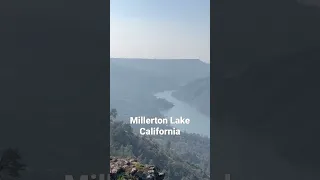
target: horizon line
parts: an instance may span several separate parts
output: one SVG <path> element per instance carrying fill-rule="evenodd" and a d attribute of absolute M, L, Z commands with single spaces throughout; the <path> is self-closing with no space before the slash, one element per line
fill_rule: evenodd
<path fill-rule="evenodd" d="M 131 58 L 125 57 L 110 57 L 110 59 L 133 59 L 148 60 L 196 60 L 206 63 L 210 64 L 210 61 L 206 61 L 196 58 L 133 58 L 129 57 Z"/>

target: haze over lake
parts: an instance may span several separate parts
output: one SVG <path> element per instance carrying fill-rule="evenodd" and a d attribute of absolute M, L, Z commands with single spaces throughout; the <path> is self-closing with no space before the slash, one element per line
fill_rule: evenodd
<path fill-rule="evenodd" d="M 189 133 L 195 133 L 207 136 L 209 137 L 210 135 L 210 121 L 209 117 L 206 116 L 200 112 L 194 107 L 191 106 L 184 102 L 178 100 L 172 96 L 172 92 L 175 92 L 173 91 L 165 91 L 154 94 L 157 96 L 155 97 L 164 99 L 174 104 L 174 105 L 175 106 L 168 110 L 160 112 L 165 116 L 168 117 L 179 118 L 181 117 L 190 119 L 190 124 L 186 125 L 171 125 L 178 128 L 183 131 L 184 130 L 185 130 Z"/>

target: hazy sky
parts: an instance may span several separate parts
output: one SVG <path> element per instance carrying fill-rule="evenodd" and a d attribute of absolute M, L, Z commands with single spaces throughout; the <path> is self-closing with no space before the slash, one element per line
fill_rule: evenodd
<path fill-rule="evenodd" d="M 111 57 L 142 58 L 196 58 L 205 61 L 210 61 L 210 0 L 111 0 L 111 4 L 110 8 L 111 14 L 110 24 L 111 52 Z"/>

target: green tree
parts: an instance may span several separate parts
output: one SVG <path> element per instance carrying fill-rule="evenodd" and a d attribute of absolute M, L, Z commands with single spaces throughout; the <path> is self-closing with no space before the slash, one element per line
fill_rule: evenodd
<path fill-rule="evenodd" d="M 116 118 L 118 114 L 116 109 L 111 109 L 110 116 L 110 121 L 114 121 Z"/>
<path fill-rule="evenodd" d="M 132 145 L 127 145 L 124 149 L 124 154 L 125 156 L 132 157 L 133 155 L 132 148 L 133 150 Z"/>
<path fill-rule="evenodd" d="M 112 125 L 113 122 L 116 118 L 118 114 L 116 109 L 111 109 L 110 114 L 110 146 L 112 146 L 114 141 L 113 138 L 113 132 L 114 132 L 112 127 L 113 123 Z"/>
<path fill-rule="evenodd" d="M 126 123 L 124 124 L 123 125 L 123 129 L 128 133 L 132 133 L 133 131 L 132 130 L 132 126 L 131 128 L 130 124 Z"/>

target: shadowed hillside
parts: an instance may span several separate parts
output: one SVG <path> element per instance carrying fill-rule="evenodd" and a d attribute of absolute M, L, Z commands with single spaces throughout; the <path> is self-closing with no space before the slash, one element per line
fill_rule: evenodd
<path fill-rule="evenodd" d="M 208 116 L 210 116 L 210 77 L 205 77 L 207 78 L 203 78 L 195 80 L 179 88 L 178 91 L 173 92 L 172 95 L 176 98 L 182 101 L 186 102 L 192 106 L 196 107 L 199 111 Z"/>

